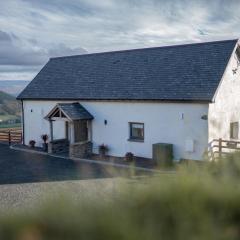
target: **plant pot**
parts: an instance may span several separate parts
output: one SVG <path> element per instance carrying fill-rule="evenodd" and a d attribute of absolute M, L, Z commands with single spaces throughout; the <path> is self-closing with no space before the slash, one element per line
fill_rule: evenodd
<path fill-rule="evenodd" d="M 47 152 L 48 152 L 48 143 L 43 143 L 42 146 L 44 151 Z"/>
<path fill-rule="evenodd" d="M 125 161 L 129 162 L 133 162 L 134 158 L 134 154 L 130 152 L 129 152 L 127 153 L 126 153 L 125 157 Z"/>
<path fill-rule="evenodd" d="M 29 146 L 32 148 L 34 148 L 36 143 L 34 140 L 30 140 L 29 142 Z"/>
<path fill-rule="evenodd" d="M 104 149 L 99 149 L 99 154 L 101 158 L 105 158 L 106 156 L 106 150 Z"/>

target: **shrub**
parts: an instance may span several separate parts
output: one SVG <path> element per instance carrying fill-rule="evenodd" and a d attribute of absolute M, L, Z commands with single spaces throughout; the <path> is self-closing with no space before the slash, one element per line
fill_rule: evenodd
<path fill-rule="evenodd" d="M 44 143 L 46 143 L 48 139 L 48 135 L 47 134 L 43 134 L 42 136 L 41 134 L 41 137 Z"/>
<path fill-rule="evenodd" d="M 36 141 L 34 140 L 30 140 L 29 143 L 30 147 L 34 148 L 36 143 Z"/>
<path fill-rule="evenodd" d="M 234 240 L 240 238 L 240 233 L 239 229 L 240 221 L 240 191 L 239 182 L 240 178 L 239 171 L 240 167 L 239 156 L 233 155 L 228 160 L 224 159 L 216 163 L 207 163 L 203 165 L 189 164 L 184 164 L 179 167 L 176 175 L 160 175 L 153 178 L 152 180 L 147 178 L 140 182 L 128 185 L 119 197 L 114 197 L 112 201 L 85 201 L 77 202 L 73 200 L 61 201 L 50 203 L 46 206 L 36 210 L 27 215 L 23 213 L 10 217 L 0 216 L 0 239 L 56 239 L 60 240 L 65 239 L 98 239 L 102 240 L 106 239 L 123 240 L 156 240 L 160 239 L 169 240 L 183 240 L 187 239 L 204 240 L 210 239 L 225 240 Z"/>
<path fill-rule="evenodd" d="M 134 159 L 134 154 L 131 152 L 127 152 L 125 155 L 125 160 L 129 162 L 132 162 Z"/>
<path fill-rule="evenodd" d="M 109 150 L 107 145 L 103 144 L 99 145 L 99 151 L 103 151 L 107 152 Z"/>
<path fill-rule="evenodd" d="M 99 153 L 102 158 L 104 158 L 109 149 L 108 150 L 108 146 L 104 144 L 100 144 L 102 145 L 99 145 Z"/>

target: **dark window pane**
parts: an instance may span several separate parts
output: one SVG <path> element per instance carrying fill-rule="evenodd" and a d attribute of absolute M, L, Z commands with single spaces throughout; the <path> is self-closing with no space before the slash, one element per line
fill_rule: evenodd
<path fill-rule="evenodd" d="M 143 140 L 144 138 L 144 124 L 142 123 L 130 123 L 130 138 L 133 139 L 138 139 Z"/>

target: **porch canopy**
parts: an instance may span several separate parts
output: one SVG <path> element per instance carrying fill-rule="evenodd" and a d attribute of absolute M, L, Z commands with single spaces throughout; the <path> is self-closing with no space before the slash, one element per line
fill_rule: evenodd
<path fill-rule="evenodd" d="M 48 115 L 44 118 L 50 122 L 50 127 L 51 141 L 53 141 L 53 126 L 52 122 L 58 120 L 65 120 L 66 122 L 67 123 L 69 122 L 73 123 L 75 135 L 74 143 L 78 141 L 83 140 L 81 136 L 82 134 L 79 135 L 80 131 L 82 132 L 84 127 L 86 130 L 83 132 L 86 132 L 87 125 L 88 121 L 93 119 L 94 118 L 80 103 L 76 102 L 73 103 L 58 103 L 48 114 Z M 68 124 L 67 124 L 66 124 L 66 128 L 68 128 Z M 66 134 L 67 139 L 68 138 L 68 134 Z M 86 135 L 85 138 L 87 137 Z"/>
<path fill-rule="evenodd" d="M 81 120 L 91 120 L 94 118 L 80 103 L 76 102 L 74 103 L 58 103 L 48 114 L 45 118 L 46 119 L 50 120 L 54 118 L 66 118 L 70 121 Z"/>

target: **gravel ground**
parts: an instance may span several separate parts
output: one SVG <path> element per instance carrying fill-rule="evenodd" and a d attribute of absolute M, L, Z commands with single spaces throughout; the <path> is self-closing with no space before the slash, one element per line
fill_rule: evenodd
<path fill-rule="evenodd" d="M 121 191 L 121 186 L 125 184 L 131 184 L 135 182 L 135 176 L 140 176 L 149 175 L 148 172 L 131 169 L 81 161 L 76 161 L 32 153 L 23 152 L 11 149 L 8 146 L 0 144 L 0 211 L 3 213 L 9 213 L 15 210 L 21 210 L 26 211 L 30 210 L 37 205 L 41 205 L 50 200 L 57 201 L 67 196 L 74 200 L 79 201 L 83 200 L 92 201 L 99 199 L 108 201 L 114 199 Z"/>
<path fill-rule="evenodd" d="M 132 180 L 128 179 L 118 178 L 113 178 L 109 179 L 98 179 L 75 181 L 52 182 L 34 183 L 16 184 L 0 185 L 0 211 L 8 213 L 15 210 L 31 211 L 32 207 L 40 206 L 47 201 L 55 200 L 57 201 L 65 197 L 70 197 L 71 200 L 81 201 L 85 200 L 90 201 L 95 201 L 96 199 L 107 200 L 111 200 L 118 196 L 121 192 L 123 185 L 127 184 L 131 184 Z"/>

